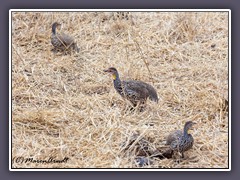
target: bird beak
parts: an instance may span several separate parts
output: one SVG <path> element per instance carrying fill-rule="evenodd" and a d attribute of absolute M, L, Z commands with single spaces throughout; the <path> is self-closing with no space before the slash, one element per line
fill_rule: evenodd
<path fill-rule="evenodd" d="M 109 72 L 108 69 L 106 70 L 102 70 L 105 72 Z"/>

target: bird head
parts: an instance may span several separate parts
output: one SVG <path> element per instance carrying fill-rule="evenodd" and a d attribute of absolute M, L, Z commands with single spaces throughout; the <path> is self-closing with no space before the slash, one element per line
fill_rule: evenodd
<path fill-rule="evenodd" d="M 115 80 L 117 78 L 118 72 L 116 68 L 112 67 L 111 67 L 106 70 L 103 71 L 106 72 L 112 75 L 112 78 Z"/>
<path fill-rule="evenodd" d="M 57 22 L 54 22 L 52 25 L 53 28 L 56 28 L 61 26 L 61 24 Z"/>
<path fill-rule="evenodd" d="M 196 123 L 191 121 L 187 121 L 185 124 L 184 128 L 189 134 L 192 129 L 193 131 L 193 125 L 197 124 Z"/>

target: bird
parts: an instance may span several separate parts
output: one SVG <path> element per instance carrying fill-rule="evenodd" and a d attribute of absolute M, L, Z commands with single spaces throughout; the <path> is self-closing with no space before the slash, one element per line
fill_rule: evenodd
<path fill-rule="evenodd" d="M 138 104 L 143 107 L 143 106 L 148 98 L 152 101 L 157 102 L 159 101 L 158 96 L 156 91 L 153 86 L 144 82 L 135 80 L 123 81 L 120 79 L 119 74 L 116 68 L 115 67 L 111 67 L 103 71 L 109 73 L 112 75 L 114 87 L 117 92 L 125 99 L 129 100 L 135 108 Z"/>
<path fill-rule="evenodd" d="M 51 42 L 55 49 L 58 50 L 64 51 L 65 50 L 72 48 L 78 52 L 79 52 L 79 49 L 76 42 L 75 43 L 74 38 L 66 34 L 62 33 L 60 33 L 60 34 L 56 32 L 57 27 L 60 27 L 61 25 L 60 23 L 56 22 L 55 21 L 52 25 L 52 29 Z"/>
<path fill-rule="evenodd" d="M 162 154 L 164 157 L 171 158 L 174 152 L 177 152 L 181 153 L 181 157 L 184 158 L 184 152 L 185 152 L 192 148 L 194 142 L 194 138 L 193 137 L 190 133 L 189 131 L 192 129 L 194 124 L 196 124 L 196 123 L 191 121 L 187 121 L 184 126 L 183 131 L 177 130 L 174 131 L 169 134 L 166 141 L 166 145 L 169 145 L 169 149 L 168 149 Z"/>
<path fill-rule="evenodd" d="M 122 143 L 121 144 L 122 149 L 125 151 L 132 151 L 137 156 L 144 156 L 146 157 L 151 155 L 154 151 L 153 146 L 152 148 L 151 143 L 152 139 L 147 137 L 140 137 L 142 136 L 138 133 L 134 133 L 132 136 L 128 136 L 126 140 Z"/>

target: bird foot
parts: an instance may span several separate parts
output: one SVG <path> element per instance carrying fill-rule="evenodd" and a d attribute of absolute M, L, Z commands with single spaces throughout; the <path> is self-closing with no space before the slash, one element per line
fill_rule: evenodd
<path fill-rule="evenodd" d="M 134 112 L 136 109 L 136 108 L 132 106 L 128 106 L 125 108 L 125 112 L 126 111 Z"/>

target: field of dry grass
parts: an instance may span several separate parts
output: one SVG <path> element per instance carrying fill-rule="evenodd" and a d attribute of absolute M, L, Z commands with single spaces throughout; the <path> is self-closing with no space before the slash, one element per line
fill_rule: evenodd
<path fill-rule="evenodd" d="M 131 138 L 132 134 L 138 132 L 140 137 L 151 139 L 151 148 L 158 149 L 165 146 L 165 140 L 168 133 L 175 129 L 182 129 L 185 122 L 191 120 L 197 123 L 192 133 L 195 140 L 193 148 L 185 153 L 186 158 L 179 162 L 175 159 L 156 159 L 150 164 L 143 167 L 148 168 L 228 168 L 228 114 L 225 110 L 228 101 L 228 12 L 131 12 L 128 18 L 118 18 L 116 13 L 92 12 L 12 12 L 12 156 L 45 160 L 52 156 L 57 159 L 70 158 L 66 163 L 13 163 L 13 168 L 131 168 L 138 167 L 135 160 L 134 143 L 130 149 L 124 149 L 122 144 Z M 102 70 L 112 66 L 117 68 L 122 79 L 130 79 L 141 80 L 153 85 L 156 89 L 159 97 L 158 104 L 148 101 L 144 112 L 126 110 L 128 103 L 114 89 L 111 77 Z M 52 46 L 50 40 L 52 23 L 57 21 L 63 24 L 61 31 L 70 34 L 75 38 L 80 49 L 80 53 L 72 52 L 66 54 L 51 52 Z"/>

